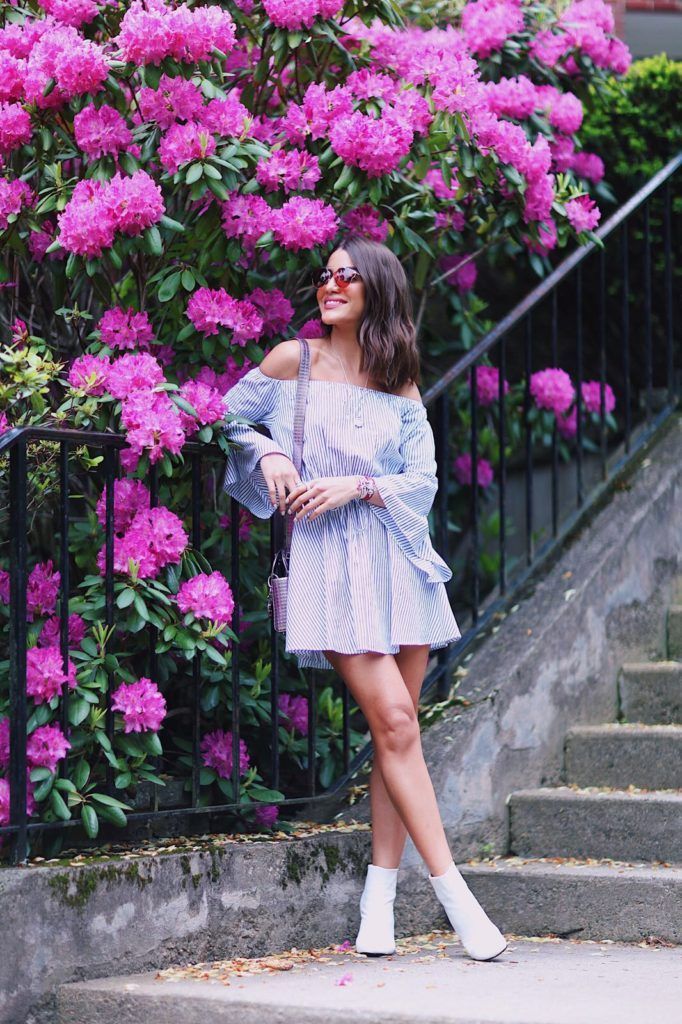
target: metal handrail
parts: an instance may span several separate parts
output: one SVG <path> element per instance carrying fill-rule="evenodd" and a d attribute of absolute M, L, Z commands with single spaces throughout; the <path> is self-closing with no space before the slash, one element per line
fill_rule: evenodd
<path fill-rule="evenodd" d="M 460 376 L 490 350 L 499 340 L 513 329 L 570 274 L 572 270 L 586 259 L 598 246 L 594 241 L 590 241 L 570 254 L 506 316 L 501 320 L 470 350 L 441 375 L 438 381 L 424 392 L 422 398 L 424 405 L 429 406 Z M 672 159 L 607 220 L 594 234 L 601 242 L 616 230 L 621 224 L 682 166 L 682 151 Z"/>

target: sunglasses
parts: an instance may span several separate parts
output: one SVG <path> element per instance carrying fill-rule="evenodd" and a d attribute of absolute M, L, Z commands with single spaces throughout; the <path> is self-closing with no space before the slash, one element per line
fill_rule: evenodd
<path fill-rule="evenodd" d="M 330 268 L 325 267 L 313 270 L 311 274 L 311 279 L 314 287 L 318 289 L 326 285 L 333 276 L 336 284 L 341 290 L 345 290 L 352 282 L 363 279 L 355 267 L 341 267 L 332 272 Z"/>

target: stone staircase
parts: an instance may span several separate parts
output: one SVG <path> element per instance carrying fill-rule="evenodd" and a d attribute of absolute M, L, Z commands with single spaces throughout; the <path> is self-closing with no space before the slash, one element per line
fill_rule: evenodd
<path fill-rule="evenodd" d="M 570 728 L 565 740 L 564 786 L 514 791 L 509 798 L 510 854 L 459 866 L 466 879 L 492 918 L 506 935 L 593 939 L 661 945 L 682 944 L 682 586 L 668 614 L 666 661 L 623 665 L 618 678 L 619 722 Z M 207 1019 L 242 1022 L 262 1020 L 264 1006 L 254 1003 L 223 1001 L 219 986 L 154 985 L 154 973 L 115 977 L 62 985 L 58 993 L 58 1024 L 150 1024 Z M 268 1014 L 282 1020 L 325 1020 L 325 1016 L 303 1016 L 299 1005 L 288 1015 L 269 1005 Z"/>
<path fill-rule="evenodd" d="M 509 798 L 510 856 L 470 863 L 461 870 L 477 896 L 503 931 L 526 935 L 550 934 L 580 938 L 682 943 L 682 589 L 679 585 L 674 604 L 668 609 L 665 661 L 622 664 L 618 680 L 619 721 L 610 724 L 575 726 L 567 732 L 564 750 L 564 785 L 514 791 Z"/>

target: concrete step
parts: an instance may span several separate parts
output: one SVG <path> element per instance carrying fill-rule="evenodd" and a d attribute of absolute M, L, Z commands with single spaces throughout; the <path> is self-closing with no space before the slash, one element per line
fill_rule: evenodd
<path fill-rule="evenodd" d="M 566 787 L 522 790 L 512 793 L 508 801 L 510 814 L 510 852 L 522 856 L 614 857 L 619 859 L 682 864 L 682 790 L 639 791 L 590 788 L 577 789 Z"/>
<path fill-rule="evenodd" d="M 344 1024 L 351 1020 L 369 1024 L 630 1024 L 649 1020 L 654 991 L 656 1024 L 678 1024 L 681 995 L 678 943 L 682 943 L 682 923 L 676 911 L 682 898 L 682 870 L 627 864 L 524 862 L 514 857 L 461 865 L 462 873 L 508 939 L 507 949 L 491 963 L 471 961 L 450 929 L 398 939 L 396 955 L 368 958 L 342 947 L 300 948 L 253 960 L 226 960 L 178 966 L 163 971 L 62 985 L 58 993 L 58 1024 L 212 1024 Z M 514 921 L 538 925 L 534 939 L 508 926 Z M 625 945 L 610 938 L 621 931 L 639 945 Z M 559 938 L 568 932 L 581 938 Z"/>
<path fill-rule="evenodd" d="M 565 747 L 566 782 L 579 786 L 601 786 L 625 789 L 629 786 L 646 789 L 682 789 L 682 725 L 649 725 L 618 723 L 610 723 L 602 725 L 572 727 L 567 733 Z"/>
<path fill-rule="evenodd" d="M 670 660 L 682 660 L 682 604 L 676 604 L 669 608 L 667 616 L 667 655 Z"/>
<path fill-rule="evenodd" d="M 622 718 L 627 722 L 638 722 L 648 724 L 667 724 L 682 723 L 682 662 L 672 661 L 663 661 L 651 663 L 629 663 L 622 666 L 618 684 Z"/>
<path fill-rule="evenodd" d="M 639 942 L 652 935 L 682 946 L 682 866 L 663 866 L 601 858 L 530 858 L 507 856 L 459 865 L 462 875 L 488 914 L 503 932 L 527 935 L 552 935 L 585 939 Z"/>

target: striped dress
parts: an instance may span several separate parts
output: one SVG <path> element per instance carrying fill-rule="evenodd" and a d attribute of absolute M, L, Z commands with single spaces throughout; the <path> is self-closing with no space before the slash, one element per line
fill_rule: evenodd
<path fill-rule="evenodd" d="M 309 379 L 300 476 L 303 481 L 329 476 L 372 475 L 385 508 L 356 498 L 311 520 L 306 515 L 293 524 L 290 553 L 285 650 L 296 655 L 299 667 L 333 669 L 323 651 L 397 653 L 401 645 L 429 644 L 432 649 L 445 647 L 461 636 L 443 583 L 452 577 L 452 571 L 431 544 L 427 517 L 437 490 L 434 438 L 424 405 L 418 401 L 339 381 Z M 258 460 L 267 452 L 293 453 L 293 419 L 297 381 L 271 378 L 254 366 L 224 396 L 227 411 L 268 428 L 271 439 L 245 424 L 226 424 L 225 435 L 241 447 L 229 453 L 223 489 L 262 520 L 275 513 Z"/>

